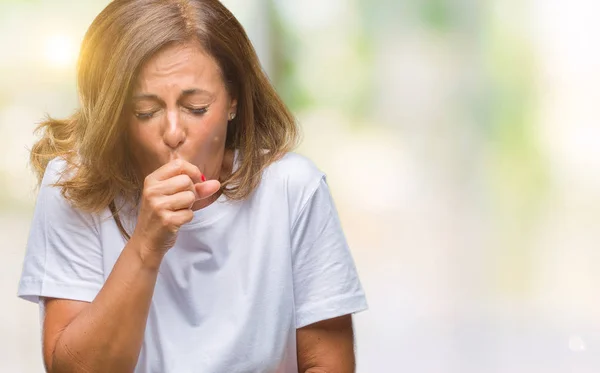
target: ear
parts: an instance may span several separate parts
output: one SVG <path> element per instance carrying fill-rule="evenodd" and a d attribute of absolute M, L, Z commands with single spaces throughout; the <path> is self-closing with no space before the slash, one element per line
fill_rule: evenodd
<path fill-rule="evenodd" d="M 231 114 L 233 113 L 237 114 L 237 100 L 238 99 L 234 98 L 232 99 L 231 99 L 229 108 L 228 113 Z"/>

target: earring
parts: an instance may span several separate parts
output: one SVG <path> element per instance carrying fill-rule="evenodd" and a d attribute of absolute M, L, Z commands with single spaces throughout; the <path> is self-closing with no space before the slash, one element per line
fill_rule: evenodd
<path fill-rule="evenodd" d="M 236 113 L 231 113 L 230 116 L 230 120 L 234 120 L 236 116 Z"/>

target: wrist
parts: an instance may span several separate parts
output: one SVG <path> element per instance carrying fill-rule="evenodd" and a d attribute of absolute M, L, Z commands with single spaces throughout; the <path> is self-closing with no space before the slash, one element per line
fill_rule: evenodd
<path fill-rule="evenodd" d="M 134 234 L 131 238 L 129 243 L 137 255 L 141 262 L 143 267 L 149 269 L 154 270 L 158 270 L 164 256 L 164 253 L 158 250 L 153 249 L 151 243 L 146 242 L 143 238 L 138 236 Z"/>

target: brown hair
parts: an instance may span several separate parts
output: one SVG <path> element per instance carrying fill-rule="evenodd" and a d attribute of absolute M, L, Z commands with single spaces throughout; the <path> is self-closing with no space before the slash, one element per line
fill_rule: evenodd
<path fill-rule="evenodd" d="M 230 11 L 217 0 L 114 0 L 95 19 L 86 33 L 80 52 L 77 75 L 80 108 L 73 116 L 64 120 L 48 119 L 36 129 L 44 134 L 31 150 L 30 161 L 40 182 L 50 159 L 61 157 L 67 161 L 67 172 L 70 177 L 57 183 L 65 197 L 76 207 L 89 212 L 97 212 L 109 206 L 115 217 L 116 222 L 124 236 L 129 237 L 118 216 L 114 201 L 119 195 L 127 202 L 137 204 L 142 183 L 137 176 L 127 146 L 127 132 L 122 118 L 137 75 L 142 65 L 155 53 L 170 44 L 197 41 L 217 62 L 230 95 L 238 100 L 237 116 L 229 125 L 225 148 L 238 150 L 239 168 L 226 180 L 222 180 L 223 192 L 229 199 L 244 199 L 257 187 L 264 168 L 293 148 L 297 141 L 298 131 L 294 118 L 276 92 L 261 67 L 256 53 L 243 28 Z"/>

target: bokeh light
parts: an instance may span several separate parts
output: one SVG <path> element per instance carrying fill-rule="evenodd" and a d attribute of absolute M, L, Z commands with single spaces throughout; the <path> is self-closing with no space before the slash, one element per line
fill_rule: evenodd
<path fill-rule="evenodd" d="M 49 64 L 58 67 L 67 67 L 71 66 L 76 62 L 78 50 L 77 46 L 73 38 L 65 34 L 52 34 L 46 38 L 44 46 L 45 46 L 45 56 Z"/>

